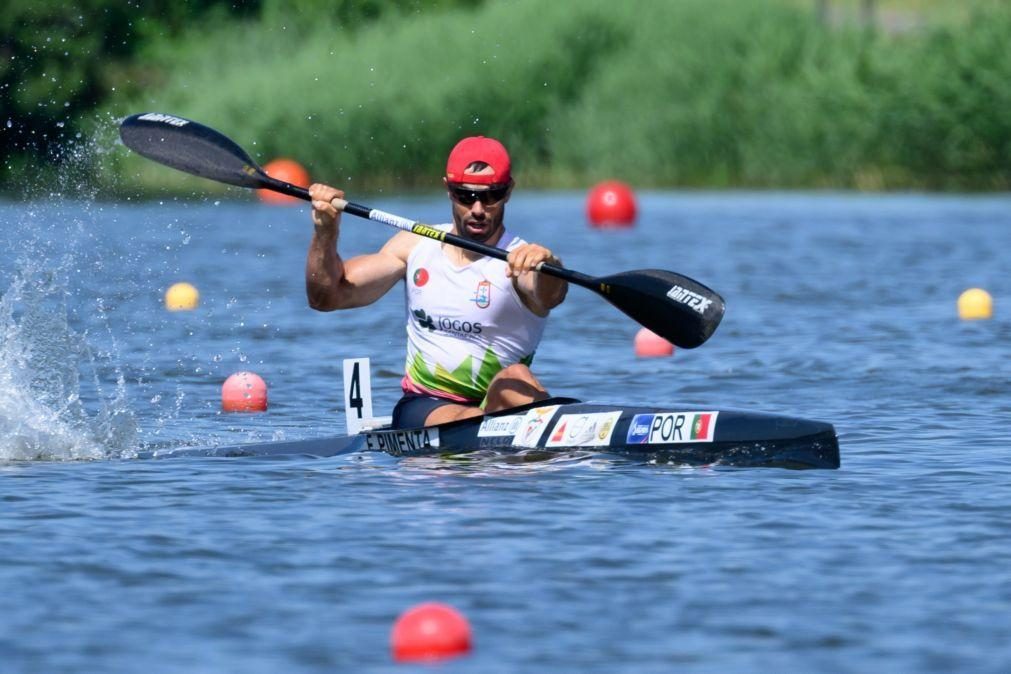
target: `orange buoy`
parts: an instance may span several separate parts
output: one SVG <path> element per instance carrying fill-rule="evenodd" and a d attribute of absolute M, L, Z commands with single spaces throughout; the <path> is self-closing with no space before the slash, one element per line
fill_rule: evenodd
<path fill-rule="evenodd" d="M 308 187 L 310 183 L 309 173 L 296 161 L 284 158 L 278 158 L 267 163 L 263 168 L 268 176 L 302 187 Z M 269 190 L 259 189 L 257 193 L 262 202 L 272 204 L 291 204 L 301 202 L 297 198 Z"/>
<path fill-rule="evenodd" d="M 598 228 L 621 228 L 630 227 L 634 224 L 637 214 L 637 206 L 635 196 L 631 188 L 625 183 L 615 180 L 610 180 L 599 183 L 590 190 L 587 199 L 587 216 L 591 225 Z"/>
<path fill-rule="evenodd" d="M 635 355 L 640 358 L 659 357 L 668 357 L 673 355 L 674 349 L 674 345 L 667 340 L 646 328 L 641 328 L 636 335 L 634 339 L 634 347 Z"/>
<path fill-rule="evenodd" d="M 231 375 L 227 378 L 222 387 L 222 410 L 228 412 L 261 412 L 266 411 L 268 405 L 267 398 L 267 387 L 263 379 L 253 372 L 242 371 Z"/>
<path fill-rule="evenodd" d="M 402 613 L 393 626 L 391 637 L 391 649 L 394 660 L 399 662 L 440 660 L 465 654 L 471 650 L 472 643 L 470 626 L 466 618 L 454 608 L 444 604 L 431 602 L 415 606 Z"/>

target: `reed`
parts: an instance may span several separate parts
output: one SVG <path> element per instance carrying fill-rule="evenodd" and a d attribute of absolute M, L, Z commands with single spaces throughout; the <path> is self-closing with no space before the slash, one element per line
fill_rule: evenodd
<path fill-rule="evenodd" d="M 1011 184 L 1011 129 L 1007 120 L 1011 59 L 1002 37 L 1011 34 L 1011 9 L 987 1 L 964 22 L 947 22 L 900 34 L 820 23 L 811 8 L 749 0 L 683 0 L 676 2 L 585 0 L 575 4 L 514 0 L 416 15 L 393 15 L 352 33 L 335 26 L 290 28 L 276 21 L 230 22 L 144 54 L 143 68 L 165 75 L 163 86 L 117 99 L 102 112 L 112 117 L 155 109 L 193 118 L 225 131 L 260 160 L 286 155 L 304 163 L 315 178 L 361 190 L 438 188 L 446 152 L 459 137 L 476 133 L 497 136 L 510 147 L 521 183 L 549 187 L 579 186 L 602 177 L 620 177 L 642 186 L 933 188 L 1007 189 Z M 195 190 L 187 179 L 124 154 L 102 160 L 106 184 L 127 193 Z"/>

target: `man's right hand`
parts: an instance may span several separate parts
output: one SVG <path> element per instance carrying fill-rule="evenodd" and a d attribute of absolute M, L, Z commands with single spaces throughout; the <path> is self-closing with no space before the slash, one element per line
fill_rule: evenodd
<path fill-rule="evenodd" d="M 340 221 L 341 213 L 332 205 L 331 201 L 336 198 L 344 199 L 343 191 L 327 185 L 317 183 L 309 186 L 309 193 L 312 199 L 312 220 L 316 228 L 317 234 L 324 236 L 336 237 Z"/>

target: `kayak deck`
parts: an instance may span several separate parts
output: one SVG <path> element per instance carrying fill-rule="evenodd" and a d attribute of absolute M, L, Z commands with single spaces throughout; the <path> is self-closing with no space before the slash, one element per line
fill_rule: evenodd
<path fill-rule="evenodd" d="M 838 439 L 831 423 L 778 415 L 732 410 L 720 410 L 610 404 L 555 398 L 479 417 L 455 421 L 435 427 L 403 430 L 384 428 L 365 431 L 357 435 L 215 447 L 149 451 L 141 453 L 141 458 L 160 458 L 172 456 L 268 456 L 301 455 L 327 457 L 363 451 L 376 451 L 404 457 L 460 454 L 480 450 L 508 453 L 589 450 L 652 463 L 667 463 L 683 465 L 718 465 L 742 467 L 821 468 L 832 469 L 840 467 Z"/>

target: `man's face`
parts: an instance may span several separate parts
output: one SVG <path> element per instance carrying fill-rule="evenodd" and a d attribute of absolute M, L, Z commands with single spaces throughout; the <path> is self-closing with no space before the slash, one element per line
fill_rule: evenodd
<path fill-rule="evenodd" d="M 452 205 L 453 218 L 457 232 L 460 236 L 483 243 L 495 242 L 502 229 L 505 207 L 511 193 L 512 184 L 503 185 L 457 184 L 446 183 Z"/>

